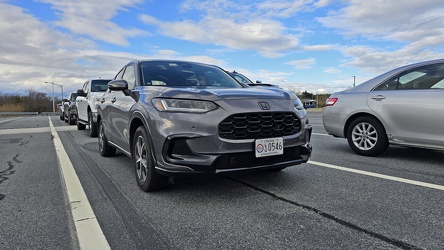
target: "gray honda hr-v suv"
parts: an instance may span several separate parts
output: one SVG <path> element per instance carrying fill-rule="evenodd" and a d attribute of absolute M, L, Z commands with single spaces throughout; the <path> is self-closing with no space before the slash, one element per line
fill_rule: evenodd
<path fill-rule="evenodd" d="M 310 138 L 312 129 L 305 110 L 299 99 L 293 94 L 280 89 L 252 88 L 238 82 L 222 69 L 216 66 L 190 62 L 165 60 L 154 60 L 150 61 L 133 61 L 124 66 L 108 85 L 108 90 L 101 99 L 98 105 L 99 143 L 101 156 L 112 156 L 117 148 L 134 160 L 135 174 L 139 187 L 145 191 L 153 191 L 166 187 L 169 176 L 180 174 L 217 173 L 265 169 L 278 170 L 291 166 L 307 162 L 311 154 Z"/>

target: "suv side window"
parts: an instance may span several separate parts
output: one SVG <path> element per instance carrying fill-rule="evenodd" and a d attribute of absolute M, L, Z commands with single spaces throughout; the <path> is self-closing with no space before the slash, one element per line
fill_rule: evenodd
<path fill-rule="evenodd" d="M 118 79 L 122 79 L 122 76 L 125 68 L 122 68 L 116 76 L 115 76 L 114 80 Z"/>
<path fill-rule="evenodd" d="M 128 89 L 134 89 L 135 87 L 135 81 L 134 66 L 132 65 L 128 65 L 130 66 L 127 66 L 122 77 L 122 79 L 126 80 L 128 83 Z"/>
<path fill-rule="evenodd" d="M 420 67 L 410 70 L 403 72 L 397 76 L 393 77 L 376 88 L 374 90 L 394 90 L 417 89 L 439 89 L 444 87 L 444 64 L 437 64 L 435 65 Z"/>
<path fill-rule="evenodd" d="M 88 89 L 89 83 L 89 81 L 88 81 L 84 83 L 83 87 L 83 91 L 86 95 L 89 91 L 89 87 Z"/>

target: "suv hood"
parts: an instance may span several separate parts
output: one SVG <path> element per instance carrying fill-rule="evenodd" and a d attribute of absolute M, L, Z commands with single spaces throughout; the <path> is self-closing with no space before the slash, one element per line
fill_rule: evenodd
<path fill-rule="evenodd" d="M 155 87 L 151 86 L 149 87 L 143 87 L 142 91 L 153 92 L 153 90 L 157 93 L 157 97 L 175 98 L 192 99 L 201 99 L 205 100 L 214 101 L 232 99 L 232 100 L 239 99 L 285 99 L 287 100 L 292 99 L 292 100 L 297 98 L 293 93 L 278 89 L 258 88 L 243 88 L 221 89 L 206 89 L 184 88 L 177 88 Z"/>

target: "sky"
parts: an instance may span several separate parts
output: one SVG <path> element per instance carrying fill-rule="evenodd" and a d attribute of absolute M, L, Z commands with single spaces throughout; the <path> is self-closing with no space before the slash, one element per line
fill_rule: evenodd
<path fill-rule="evenodd" d="M 88 78 L 113 78 L 122 67 L 131 60 L 142 59 L 176 59 L 214 64 L 230 71 L 236 70 L 254 81 L 259 80 L 265 83 L 272 83 L 297 92 L 307 91 L 316 94 L 327 94 L 346 89 L 402 65 L 444 57 L 444 2 L 440 0 L 374 0 L 370 1 L 354 0 L 129 0 L 0 0 L 0 94 L 13 94 L 26 95 L 30 89 L 51 95 L 61 99 L 62 88 L 65 97 L 80 88 Z"/>

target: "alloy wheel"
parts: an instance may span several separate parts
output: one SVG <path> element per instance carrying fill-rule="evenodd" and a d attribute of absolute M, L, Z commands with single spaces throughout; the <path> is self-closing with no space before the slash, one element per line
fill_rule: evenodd
<path fill-rule="evenodd" d="M 355 146 L 361 150 L 369 150 L 373 148 L 376 144 L 378 141 L 378 134 L 376 128 L 369 123 L 363 122 L 361 122 L 356 125 L 353 129 L 352 134 L 352 140 Z"/>
<path fill-rule="evenodd" d="M 136 165 L 136 172 L 138 177 L 140 181 L 144 182 L 147 178 L 148 164 L 147 160 L 147 156 L 146 143 L 143 137 L 144 136 L 139 135 L 136 141 L 135 159 Z"/>

